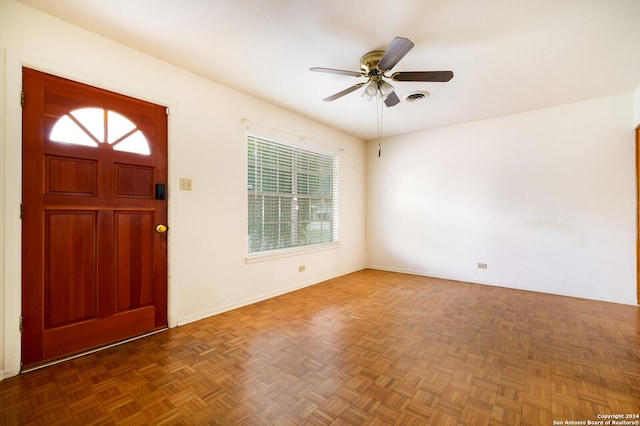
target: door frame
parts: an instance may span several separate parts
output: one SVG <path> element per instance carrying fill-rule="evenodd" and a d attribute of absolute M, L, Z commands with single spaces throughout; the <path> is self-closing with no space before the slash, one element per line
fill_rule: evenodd
<path fill-rule="evenodd" d="M 25 67 L 149 102 L 166 106 L 169 110 L 174 101 L 132 88 L 112 79 L 108 73 L 88 75 L 77 70 L 14 50 L 8 49 L 5 52 L 5 115 L 5 146 L 4 153 L 0 153 L 0 161 L 5 161 L 5 171 L 0 176 L 0 183 L 5 189 L 5 204 L 0 212 L 0 249 L 0 257 L 4 254 L 5 264 L 0 263 L 0 304 L 3 308 L 3 312 L 0 316 L 0 338 L 4 333 L 4 345 L 0 354 L 0 361 L 4 361 L 4 370 L 0 362 L 0 380 L 21 374 L 21 343 L 20 322 L 22 299 L 22 254 L 22 223 L 20 217 L 20 205 L 22 201 L 22 109 L 20 103 L 22 84 L 22 68 Z M 167 193 L 168 223 L 176 217 L 171 195 L 176 186 L 172 184 L 174 174 L 171 160 L 174 156 L 172 145 L 171 114 L 167 114 L 167 144 L 168 170 Z M 169 328 L 177 326 L 177 318 L 174 309 L 174 294 L 172 284 L 172 237 L 168 233 L 167 250 L 168 267 L 167 278 L 167 319 Z"/>
<path fill-rule="evenodd" d="M 635 161 L 636 167 L 636 244 L 636 303 L 640 306 L 640 123 L 635 129 L 635 151 L 636 157 Z"/>

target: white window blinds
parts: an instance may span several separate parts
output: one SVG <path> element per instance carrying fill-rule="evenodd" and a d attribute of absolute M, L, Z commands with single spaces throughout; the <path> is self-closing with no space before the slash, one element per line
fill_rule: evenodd
<path fill-rule="evenodd" d="M 338 241 L 338 157 L 312 151 L 259 137 L 248 133 L 248 253 L 252 255 L 284 249 L 329 243 Z"/>

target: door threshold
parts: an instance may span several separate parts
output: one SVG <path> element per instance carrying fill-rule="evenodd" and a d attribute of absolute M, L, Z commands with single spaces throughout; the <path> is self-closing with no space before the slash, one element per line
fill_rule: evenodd
<path fill-rule="evenodd" d="M 61 363 L 81 357 L 87 355 L 107 349 L 147 337 L 166 331 L 169 328 L 167 327 L 137 336 L 120 341 L 93 349 L 59 359 L 47 362 L 43 364 L 38 365 L 27 368 L 21 370 L 20 374 L 26 373 Z"/>

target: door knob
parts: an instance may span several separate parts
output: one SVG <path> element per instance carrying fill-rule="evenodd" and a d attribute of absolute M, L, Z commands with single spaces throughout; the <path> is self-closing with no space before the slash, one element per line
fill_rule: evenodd
<path fill-rule="evenodd" d="M 156 231 L 159 233 L 165 233 L 168 229 L 168 227 L 162 224 L 160 224 L 156 226 Z"/>

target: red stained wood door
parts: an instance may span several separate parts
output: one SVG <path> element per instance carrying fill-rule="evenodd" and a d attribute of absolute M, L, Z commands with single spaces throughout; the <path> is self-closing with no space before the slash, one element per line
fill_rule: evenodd
<path fill-rule="evenodd" d="M 23 72 L 23 202 L 22 255 L 22 363 L 24 368 L 167 327 L 167 234 L 156 227 L 167 224 L 167 202 L 157 184 L 167 184 L 167 123 L 166 108 L 25 68 Z"/>

